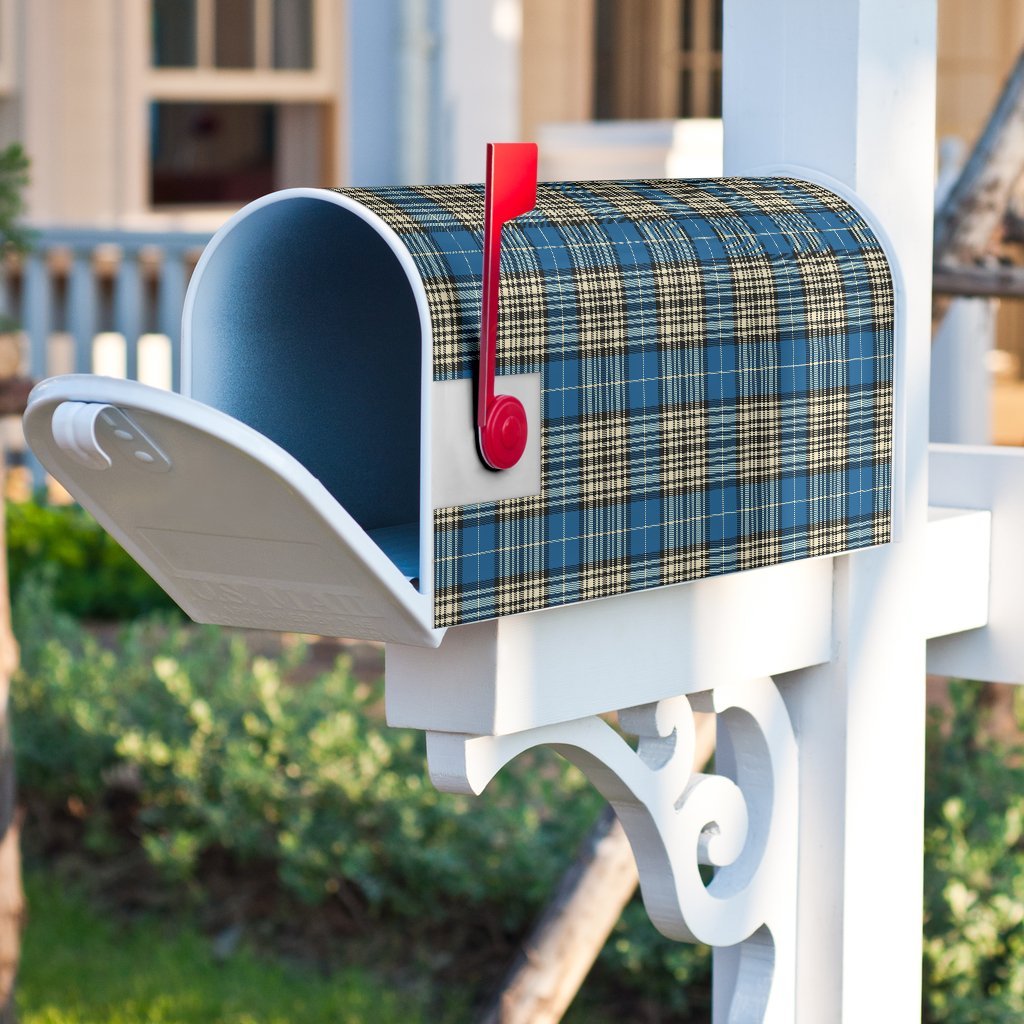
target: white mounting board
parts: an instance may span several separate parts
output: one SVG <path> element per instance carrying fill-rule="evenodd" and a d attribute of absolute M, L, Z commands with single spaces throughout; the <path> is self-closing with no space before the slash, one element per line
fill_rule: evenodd
<path fill-rule="evenodd" d="M 1024 631 L 1020 627 L 1024 612 L 1024 449 L 935 444 L 930 446 L 929 465 L 930 504 L 968 509 L 986 509 L 991 511 L 991 553 L 989 563 L 988 622 L 981 627 L 928 640 L 927 667 L 930 673 L 979 680 L 1024 684 Z M 949 599 L 953 601 L 962 581 L 949 577 L 944 588 Z"/>
<path fill-rule="evenodd" d="M 436 647 L 445 631 L 433 629 L 432 597 L 417 590 L 357 523 L 303 466 L 277 445 L 237 420 L 191 399 L 132 382 L 88 375 L 73 375 L 47 380 L 33 391 L 25 417 L 26 438 L 42 463 L 196 621 L 225 625 L 296 631 Z M 79 417 L 78 427 L 70 428 L 71 416 Z"/>
<path fill-rule="evenodd" d="M 728 683 L 799 669 L 828 661 L 832 655 L 832 558 L 824 557 L 451 628 L 437 652 L 390 644 L 386 652 L 386 709 L 389 724 L 433 731 L 501 735 L 705 690 Z"/>
<path fill-rule="evenodd" d="M 989 511 L 933 507 L 928 508 L 926 575 L 923 591 L 925 636 L 929 640 L 985 626 L 988 622 L 992 515 Z"/>

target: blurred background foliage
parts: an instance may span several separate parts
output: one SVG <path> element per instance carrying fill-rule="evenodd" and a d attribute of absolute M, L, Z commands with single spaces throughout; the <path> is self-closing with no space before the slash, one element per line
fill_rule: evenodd
<path fill-rule="evenodd" d="M 8 510 L 15 627 L 23 661 L 12 691 L 21 797 L 27 809 L 26 848 L 33 866 L 48 865 L 106 917 L 129 920 L 139 913 L 187 914 L 214 951 L 225 945 L 244 959 L 250 949 L 333 972 L 368 968 L 413 993 L 406 1019 L 466 1020 L 466 1006 L 485 998 L 601 810 L 601 800 L 576 769 L 546 751 L 522 757 L 477 799 L 436 792 L 427 779 L 422 735 L 384 725 L 382 679 L 354 668 L 341 647 L 336 660 L 314 659 L 309 641 L 294 637 L 268 655 L 243 632 L 192 625 L 83 510 L 14 504 Z M 1015 1022 L 1024 1019 L 1024 696 L 1015 690 L 1016 730 L 992 729 L 984 687 L 954 682 L 930 715 L 925 828 L 926 867 L 923 1019 L 928 1022 Z M 705 1021 L 708 1013 L 709 950 L 662 940 L 635 899 L 621 919 L 568 1020 Z"/>
<path fill-rule="evenodd" d="M 88 512 L 76 505 L 52 505 L 37 501 L 9 501 L 6 506 L 9 573 L 12 599 L 16 600 L 29 573 L 37 580 L 46 580 L 54 609 L 82 619 L 127 621 L 154 611 L 177 609 L 175 604 Z"/>
<path fill-rule="evenodd" d="M 405 964 L 404 973 L 431 977 L 436 1001 L 453 987 L 479 1000 L 497 984 L 515 948 L 600 813 L 602 801 L 576 769 L 547 750 L 523 756 L 477 799 L 437 792 L 427 778 L 422 734 L 383 724 L 383 678 L 357 678 L 345 653 L 321 669 L 311 663 L 309 642 L 294 637 L 271 656 L 256 651 L 246 633 L 189 624 L 123 551 L 78 507 L 9 506 L 9 535 L 15 630 L 21 645 L 21 668 L 11 692 L 21 797 L 29 812 L 24 838 L 33 863 L 49 859 L 111 909 L 187 905 L 212 939 L 237 932 L 265 951 L 289 950 L 314 963 L 345 964 L 354 946 L 378 950 L 370 961 Z M 708 951 L 663 940 L 638 905 L 624 915 L 592 978 L 593 1001 L 580 1020 L 598 1020 L 597 1003 L 618 1019 L 700 1020 L 708 1008 Z M 97 621 L 127 617 L 115 628 Z"/>

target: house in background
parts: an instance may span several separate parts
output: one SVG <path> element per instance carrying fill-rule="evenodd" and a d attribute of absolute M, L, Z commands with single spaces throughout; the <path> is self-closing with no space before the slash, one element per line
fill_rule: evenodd
<path fill-rule="evenodd" d="M 33 161 L 28 203 L 40 244 L 25 265 L 0 276 L 0 306 L 20 317 L 26 329 L 29 369 L 34 377 L 75 369 L 125 374 L 168 386 L 177 384 L 178 322 L 189 271 L 209 234 L 244 203 L 268 191 L 299 185 L 369 185 L 482 180 L 485 142 L 529 137 L 541 141 L 543 178 L 713 174 L 719 166 L 723 0 L 0 0 L 0 144 L 21 140 Z M 1016 0 L 941 0 L 937 132 L 973 143 L 1024 40 L 1024 7 Z M 1024 316 L 1004 302 L 1003 336 L 1024 337 Z"/>
<path fill-rule="evenodd" d="M 720 109 L 723 0 L 0 0 L 0 142 L 22 140 L 33 159 L 31 217 L 37 224 L 209 229 L 246 201 L 267 191 L 299 184 L 370 184 L 481 179 L 483 143 L 489 139 L 537 138 L 547 123 L 718 117 Z M 1024 39 L 1024 8 L 1013 0 L 942 0 L 940 11 L 938 134 L 974 140 Z"/>
<path fill-rule="evenodd" d="M 33 161 L 29 202 L 31 218 L 37 224 L 118 228 L 213 228 L 248 199 L 276 187 L 337 179 L 339 172 L 337 139 L 343 61 L 338 5 L 328 0 L 7 0 L 0 0 L 0 60 L 5 88 L 0 108 L 0 139 L 22 141 Z"/>

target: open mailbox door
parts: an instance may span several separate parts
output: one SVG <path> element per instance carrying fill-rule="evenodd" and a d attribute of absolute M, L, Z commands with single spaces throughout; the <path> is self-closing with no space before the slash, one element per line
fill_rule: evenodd
<path fill-rule="evenodd" d="M 445 630 L 434 628 L 431 596 L 416 589 L 415 542 L 411 558 L 403 558 L 400 537 L 377 537 L 365 531 L 312 474 L 277 444 L 234 418 L 199 402 L 132 382 L 85 375 L 55 378 L 34 389 L 25 418 L 26 437 L 40 460 L 196 622 L 337 635 L 436 647 Z"/>

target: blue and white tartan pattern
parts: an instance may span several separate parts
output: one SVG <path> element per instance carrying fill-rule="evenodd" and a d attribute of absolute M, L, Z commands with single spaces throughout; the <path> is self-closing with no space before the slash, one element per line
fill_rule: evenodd
<path fill-rule="evenodd" d="M 821 187 L 787 178 L 541 184 L 536 209 L 505 226 L 502 238 L 498 372 L 542 374 L 542 493 L 531 497 L 440 509 L 434 515 L 435 622 L 442 627 L 875 545 L 890 540 L 894 295 L 890 268 L 878 239 L 850 204 Z M 482 186 L 344 190 L 396 230 L 423 277 L 432 322 L 434 379 L 471 378 L 478 360 L 484 207 Z"/>

